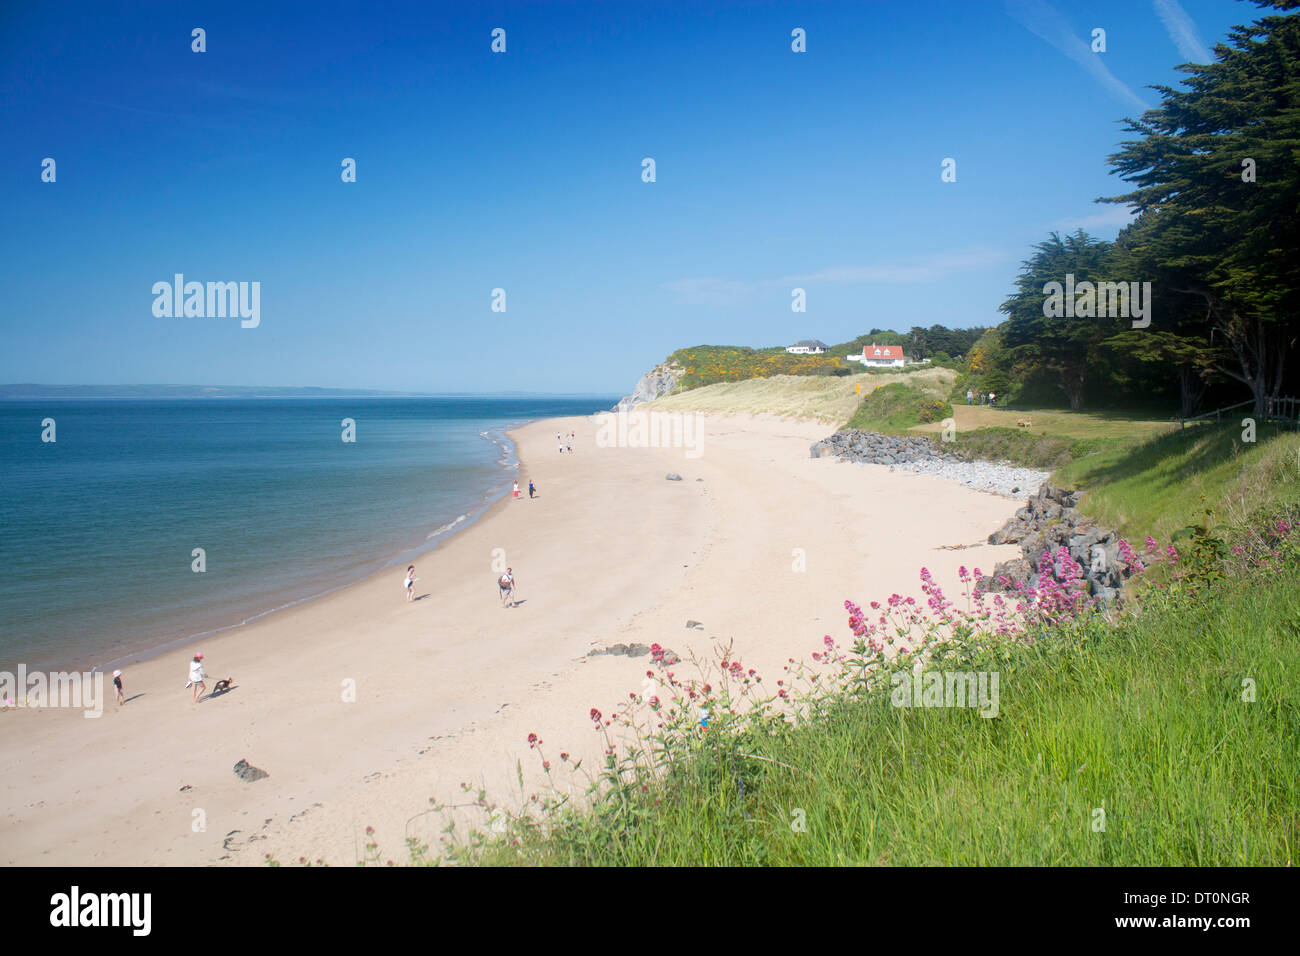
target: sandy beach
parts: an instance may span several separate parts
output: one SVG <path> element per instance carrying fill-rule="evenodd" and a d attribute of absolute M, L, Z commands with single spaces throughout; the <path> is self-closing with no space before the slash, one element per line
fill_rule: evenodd
<path fill-rule="evenodd" d="M 539 761 L 526 739 L 539 733 L 553 755 L 561 750 L 594 761 L 601 751 L 588 710 L 613 711 L 642 685 L 647 659 L 584 655 L 614 643 L 660 643 L 685 658 L 733 640 L 737 657 L 774 680 L 789 657 L 806 658 L 825 634 L 846 637 L 844 603 L 919 593 L 918 570 L 926 565 L 951 595 L 958 595 L 957 566 L 989 568 L 1020 550 L 982 543 L 1020 504 L 932 477 L 809 457 L 809 445 L 834 430 L 819 422 L 712 415 L 702 420 L 698 458 L 683 448 L 599 447 L 597 423 L 586 418 L 540 421 L 515 431 L 523 498 L 499 501 L 483 518 L 417 561 L 416 602 L 404 602 L 400 568 L 202 643 L 210 681 L 233 676 L 233 692 L 195 705 L 184 687 L 191 647 L 125 669 L 129 704 L 87 720 L 80 711 L 21 709 L 0 714 L 6 864 L 262 865 L 267 854 L 286 864 L 301 858 L 352 866 L 373 839 L 383 859 L 406 860 L 405 839 L 436 843 L 445 820 L 427 812 L 431 801 L 465 803 L 462 781 L 515 805 L 542 785 Z M 494 562 L 503 558 L 518 578 L 518 606 L 504 609 L 498 597 Z M 231 770 L 242 757 L 270 776 L 245 784 Z M 575 431 L 574 454 L 557 453 L 556 432 Z M 800 548 L 807 570 L 795 570 Z M 539 497 L 526 497 L 530 478 Z"/>

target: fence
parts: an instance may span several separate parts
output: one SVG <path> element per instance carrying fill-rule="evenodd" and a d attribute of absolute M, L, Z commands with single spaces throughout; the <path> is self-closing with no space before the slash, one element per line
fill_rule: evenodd
<path fill-rule="evenodd" d="M 1265 398 L 1265 411 L 1259 424 L 1272 423 L 1288 428 L 1300 428 L 1300 398 L 1292 397 L 1273 398 Z M 1185 430 L 1188 425 L 1212 420 L 1217 424 L 1222 422 L 1225 414 L 1247 407 L 1254 408 L 1254 400 L 1249 400 L 1189 418 L 1181 418 L 1181 428 Z"/>

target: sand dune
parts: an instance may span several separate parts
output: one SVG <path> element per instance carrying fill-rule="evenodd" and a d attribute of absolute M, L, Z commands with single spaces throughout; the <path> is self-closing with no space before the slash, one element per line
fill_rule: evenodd
<path fill-rule="evenodd" d="M 641 686 L 646 659 L 583 656 L 613 643 L 658 642 L 682 654 L 710 655 L 719 642 L 732 641 L 745 663 L 777 677 L 786 658 L 807 656 L 826 634 L 846 635 L 842 602 L 917 592 L 917 572 L 924 564 L 955 594 L 957 565 L 989 567 L 1019 551 L 981 543 L 1019 504 L 932 478 L 808 457 L 808 445 L 828 433 L 825 423 L 745 417 L 704 418 L 699 457 L 680 449 L 598 447 L 596 423 L 586 419 L 538 422 L 517 430 L 522 486 L 534 479 L 541 497 L 500 501 L 484 518 L 418 561 L 420 601 L 404 603 L 399 568 L 203 644 L 210 675 L 237 679 L 233 693 L 194 706 L 183 688 L 190 648 L 127 668 L 128 691 L 144 696 L 93 721 L 76 712 L 24 710 L 0 714 L 5 862 L 12 864 L 261 864 L 268 853 L 283 862 L 316 858 L 352 865 L 372 838 L 384 859 L 404 860 L 406 837 L 435 842 L 443 821 L 427 813 L 430 799 L 463 804 L 462 781 L 517 803 L 543 782 L 526 735 L 540 733 L 550 751 L 596 758 L 600 748 L 587 712 L 595 706 L 609 713 Z M 518 577 L 520 606 L 501 607 L 492 562 L 502 555 Z M 245 784 L 231 770 L 242 757 L 271 776 Z M 576 430 L 573 455 L 556 452 L 555 433 Z M 806 571 L 794 571 L 794 549 L 805 555 Z M 935 550 L 953 544 L 977 544 L 966 551 Z"/>

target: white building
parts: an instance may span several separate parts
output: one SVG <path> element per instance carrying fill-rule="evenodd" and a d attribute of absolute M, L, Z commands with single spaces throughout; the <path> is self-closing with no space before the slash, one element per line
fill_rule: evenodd
<path fill-rule="evenodd" d="M 823 354 L 829 347 L 818 340 L 800 340 L 796 344 L 786 348 L 787 353 L 800 354 Z"/>
<path fill-rule="evenodd" d="M 902 346 L 894 345 L 872 345 L 864 346 L 861 356 L 847 356 L 848 360 L 862 362 L 865 367 L 876 368 L 903 368 L 906 362 L 906 358 Z"/>

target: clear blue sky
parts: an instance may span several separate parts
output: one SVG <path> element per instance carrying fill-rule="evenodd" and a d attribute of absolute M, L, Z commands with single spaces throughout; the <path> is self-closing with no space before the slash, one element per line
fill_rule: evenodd
<path fill-rule="evenodd" d="M 775 345 L 807 337 L 840 342 L 877 327 L 994 324 L 1023 257 L 1053 229 L 1084 228 L 1111 239 L 1120 225 L 1115 209 L 1091 201 L 1123 190 L 1104 162 L 1122 136 L 1119 120 L 1159 101 L 1146 84 L 1177 84 L 1175 68 L 1261 13 L 1251 4 L 1219 0 L 976 0 L 828 3 L 309 3 L 168 3 L 0 5 L 0 383 L 309 385 L 430 391 L 628 392 L 640 374 L 678 347 L 700 344 Z M 180 272 L 189 280 L 261 282 L 261 326 L 244 330 L 236 319 L 154 318 L 152 284 Z M 790 311 L 791 287 L 807 289 L 808 312 Z M 357 183 L 340 182 L 342 158 L 357 159 Z M 191 28 L 206 29 L 207 53 L 191 53 Z M 1106 29 L 1107 52 L 1088 51 L 1093 27 Z M 507 53 L 490 52 L 492 28 L 506 29 Z M 506 289 L 507 313 L 490 311 L 492 288 Z M 41 183 L 43 158 L 57 160 L 57 183 Z M 656 159 L 657 182 L 641 182 L 641 159 Z M 807 53 L 791 52 L 793 28 L 807 30 Z M 957 182 L 940 181 L 943 158 L 957 160 Z"/>

